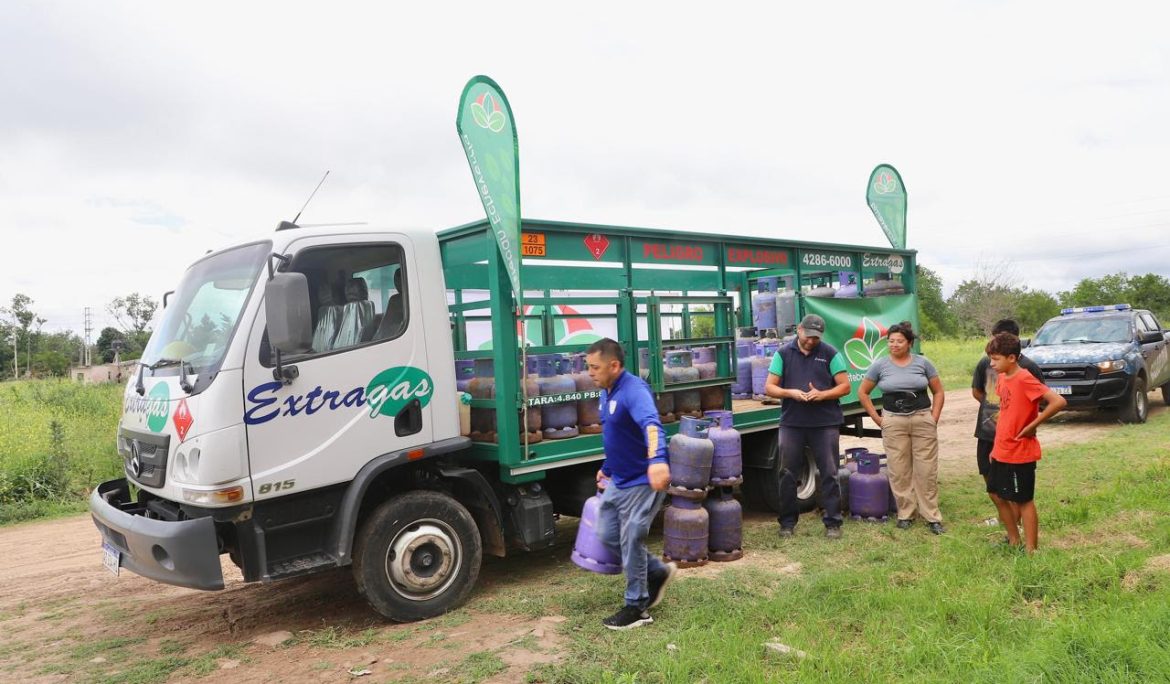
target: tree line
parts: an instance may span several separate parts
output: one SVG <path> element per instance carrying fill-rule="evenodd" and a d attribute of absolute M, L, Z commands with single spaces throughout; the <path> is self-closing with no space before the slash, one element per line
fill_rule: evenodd
<path fill-rule="evenodd" d="M 46 333 L 41 330 L 48 320 L 37 313 L 34 300 L 26 294 L 18 293 L 13 296 L 9 305 L 0 307 L 0 380 L 28 377 L 58 377 L 66 375 L 71 366 L 82 364 L 86 357 L 85 341 L 73 331 Z M 93 364 L 113 362 L 117 358 L 123 361 L 140 358 L 151 333 L 150 325 L 158 306 L 154 298 L 136 293 L 112 299 L 106 308 L 119 327 L 104 327 L 88 351 Z"/>
<path fill-rule="evenodd" d="M 1154 273 L 1131 276 L 1123 272 L 1081 280 L 1070 290 L 1052 293 L 1027 287 L 1015 276 L 1010 264 L 984 265 L 977 267 L 974 277 L 963 281 L 949 297 L 944 297 L 941 278 L 928 268 L 919 266 L 917 270 L 920 327 L 925 338 L 958 337 L 982 337 L 987 335 L 994 323 L 1003 318 L 1014 318 L 1025 334 L 1034 332 L 1047 320 L 1059 314 L 1062 308 L 1126 303 L 1136 308 L 1151 310 L 1163 326 L 1170 325 L 1170 280 Z"/>

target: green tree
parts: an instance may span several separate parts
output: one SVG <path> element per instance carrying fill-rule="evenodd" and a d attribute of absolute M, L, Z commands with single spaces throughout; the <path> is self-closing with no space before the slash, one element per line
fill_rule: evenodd
<path fill-rule="evenodd" d="M 1032 290 L 1024 289 L 1016 293 L 1013 318 L 1016 320 L 1022 331 L 1035 331 L 1049 319 L 1059 314 L 1061 308 L 1056 298 L 1049 293 L 1039 290 Z"/>
<path fill-rule="evenodd" d="M 66 375 L 71 364 L 69 356 L 57 351 L 39 351 L 32 356 L 32 374 L 41 377 L 62 377 Z"/>
<path fill-rule="evenodd" d="M 935 272 L 919 264 L 916 268 L 916 279 L 919 308 L 919 318 L 922 335 L 928 339 L 932 339 L 957 334 L 957 323 L 942 294 L 942 280 Z"/>
<path fill-rule="evenodd" d="M 1152 310 L 1161 319 L 1170 317 L 1170 282 L 1165 277 L 1151 273 L 1139 276 L 1129 276 L 1123 272 L 1103 276 L 1099 278 L 1086 278 L 1081 280 L 1070 290 L 1059 294 L 1060 303 L 1064 306 L 1088 306 L 1108 304 L 1127 303 L 1137 308 Z"/>
<path fill-rule="evenodd" d="M 1154 312 L 1163 326 L 1168 324 L 1165 319 L 1170 318 L 1170 280 L 1163 276 L 1151 273 L 1140 276 L 1134 276 L 1129 279 L 1129 286 L 1132 304 L 1140 308 L 1145 308 Z"/>
<path fill-rule="evenodd" d="M 142 338 L 154 315 L 158 305 L 156 301 L 150 297 L 135 292 L 123 297 L 117 297 L 108 304 L 107 310 L 116 320 L 128 337 Z"/>
<path fill-rule="evenodd" d="M 115 340 L 124 340 L 124 336 L 118 329 L 111 327 L 105 327 L 101 332 L 95 343 L 96 350 L 103 363 L 111 363 L 114 361 L 115 353 L 113 349 L 113 344 Z"/>

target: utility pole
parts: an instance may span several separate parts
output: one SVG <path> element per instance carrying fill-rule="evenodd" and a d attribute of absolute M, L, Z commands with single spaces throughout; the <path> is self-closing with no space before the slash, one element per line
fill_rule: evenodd
<path fill-rule="evenodd" d="M 83 365 L 88 367 L 92 364 L 91 351 L 91 334 L 92 328 L 91 311 L 91 307 L 84 307 L 84 360 Z"/>

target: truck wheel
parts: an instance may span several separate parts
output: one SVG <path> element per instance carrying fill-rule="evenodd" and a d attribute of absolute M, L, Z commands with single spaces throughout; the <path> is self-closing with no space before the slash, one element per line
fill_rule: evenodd
<path fill-rule="evenodd" d="M 1148 397 L 1145 377 L 1137 376 L 1134 381 L 1130 395 L 1121 410 L 1121 420 L 1126 423 L 1145 423 L 1148 415 Z"/>
<path fill-rule="evenodd" d="M 361 527 L 354 547 L 353 570 L 358 590 L 378 613 L 392 620 L 406 622 L 429 618 L 451 611 L 465 600 L 477 579 L 482 559 L 482 545 L 477 526 L 466 508 L 448 495 L 434 491 L 412 491 L 380 504 Z"/>
<path fill-rule="evenodd" d="M 1170 381 L 1161 386 L 1161 391 L 1162 399 L 1164 404 L 1170 406 Z"/>
<path fill-rule="evenodd" d="M 745 469 L 745 478 L 743 488 L 749 504 L 761 504 L 765 508 L 779 515 L 781 508 L 781 503 L 779 490 L 780 464 L 778 441 L 775 438 L 768 440 L 768 457 L 773 466 L 765 469 L 761 468 Z M 816 507 L 817 492 L 819 487 L 819 474 L 810 451 L 806 450 L 806 458 L 802 469 L 797 474 L 797 506 L 800 513 L 808 512 Z"/>

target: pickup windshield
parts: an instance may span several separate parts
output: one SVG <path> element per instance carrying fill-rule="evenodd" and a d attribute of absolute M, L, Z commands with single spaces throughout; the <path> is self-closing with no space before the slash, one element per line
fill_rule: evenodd
<path fill-rule="evenodd" d="M 1130 321 L 1128 317 L 1094 317 L 1088 318 L 1058 319 L 1047 322 L 1037 333 L 1031 346 L 1041 346 L 1065 344 L 1123 342 L 1132 340 Z"/>
<path fill-rule="evenodd" d="M 181 370 L 200 377 L 196 391 L 205 386 L 219 369 L 245 303 L 270 250 L 270 242 L 242 246 L 198 261 L 188 269 L 167 306 L 141 359 L 146 366 L 148 376 L 179 375 Z"/>

